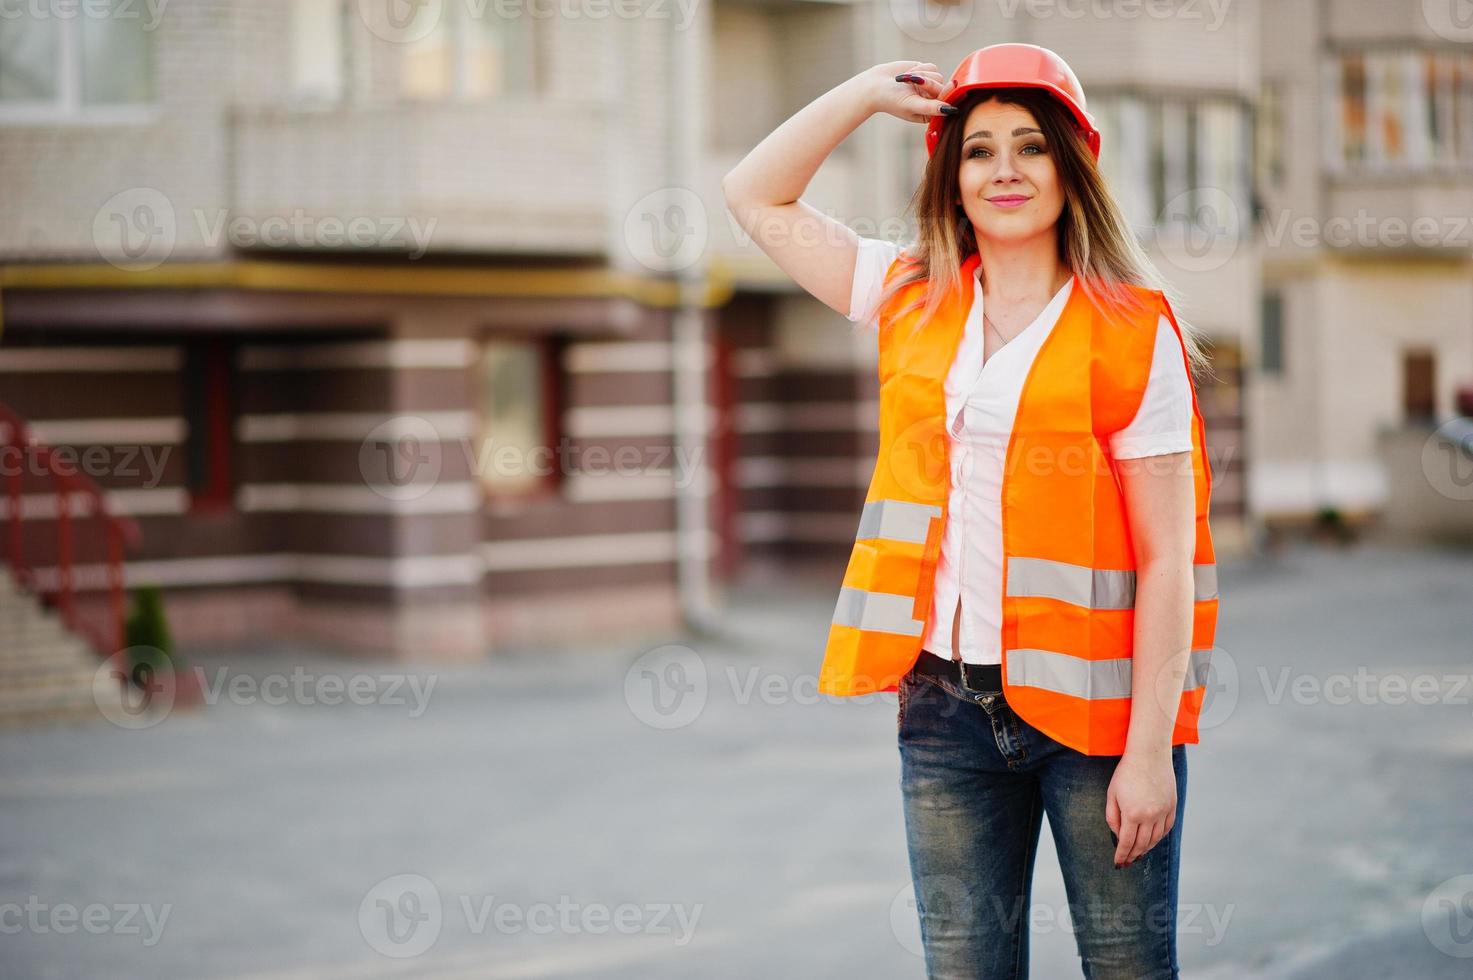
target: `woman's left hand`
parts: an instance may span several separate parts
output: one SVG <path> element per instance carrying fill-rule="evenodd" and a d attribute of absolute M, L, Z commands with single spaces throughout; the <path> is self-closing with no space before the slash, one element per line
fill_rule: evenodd
<path fill-rule="evenodd" d="M 1124 755 L 1117 766 L 1107 791 L 1106 820 L 1118 840 L 1114 860 L 1117 868 L 1130 864 L 1160 841 L 1174 826 L 1177 803 L 1176 782 L 1171 752 L 1148 755 Z"/>

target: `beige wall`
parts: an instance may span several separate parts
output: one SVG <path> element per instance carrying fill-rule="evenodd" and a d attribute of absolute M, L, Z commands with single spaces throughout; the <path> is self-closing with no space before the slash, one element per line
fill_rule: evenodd
<path fill-rule="evenodd" d="M 1259 377 L 1254 381 L 1249 410 L 1253 434 L 1250 500 L 1256 511 L 1298 515 L 1328 504 L 1351 510 L 1374 510 L 1386 503 L 1388 483 L 1398 476 L 1388 472 L 1380 450 L 1379 434 L 1402 423 L 1402 354 L 1408 348 L 1429 347 L 1436 358 L 1438 415 L 1452 412 L 1455 386 L 1473 382 L 1473 279 L 1466 264 L 1323 262 L 1299 277 L 1282 280 L 1285 299 L 1285 372 L 1281 378 Z"/>
<path fill-rule="evenodd" d="M 1436 18 L 1447 24 L 1452 24 L 1461 4 L 1451 0 L 1333 0 L 1324 0 L 1327 36 L 1334 42 L 1384 41 L 1391 40 L 1437 41 L 1441 39 L 1436 32 Z M 1304 0 L 1296 1 L 1307 6 Z"/>
<path fill-rule="evenodd" d="M 1102 4 L 1103 10 L 1119 10 L 1115 16 L 1078 18 L 1057 15 L 1018 25 L 1018 36 L 1008 38 L 1042 45 L 1063 53 L 1083 82 L 1087 85 L 1133 85 L 1171 90 L 1207 90 L 1250 91 L 1256 84 L 1258 3 L 1233 0 L 1203 0 L 1193 3 L 1177 3 L 1173 16 L 1149 16 L 1146 9 L 1164 9 L 1164 4 Z M 1059 4 L 1061 10 L 1089 10 L 1085 4 Z"/>
<path fill-rule="evenodd" d="M 1467 479 L 1473 472 L 1473 458 L 1460 443 L 1466 429 L 1452 429 L 1436 433 L 1420 427 L 1409 427 L 1385 434 L 1379 441 L 1381 454 L 1388 464 L 1388 497 L 1379 526 L 1390 535 L 1428 539 L 1440 542 L 1473 545 L 1473 495 Z"/>

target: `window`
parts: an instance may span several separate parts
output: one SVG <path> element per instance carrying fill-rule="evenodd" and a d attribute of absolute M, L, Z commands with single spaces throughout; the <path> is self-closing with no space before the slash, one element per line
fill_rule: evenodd
<path fill-rule="evenodd" d="M 1432 422 L 1436 414 L 1436 361 L 1433 351 L 1422 349 L 1410 349 L 1402 351 L 1403 405 L 1405 418 L 1409 421 Z"/>
<path fill-rule="evenodd" d="M 1427 60 L 1426 67 L 1428 73 L 1427 84 L 1430 95 L 1427 107 L 1427 118 L 1431 145 L 1430 154 L 1437 165 L 1453 165 L 1459 156 L 1457 142 L 1456 97 L 1459 64 L 1456 59 L 1444 54 L 1439 54 Z"/>
<path fill-rule="evenodd" d="M 0 102 L 56 102 L 61 84 L 57 70 L 60 20 L 54 18 L 22 16 L 0 19 Z"/>
<path fill-rule="evenodd" d="M 547 340 L 498 338 L 483 342 L 478 368 L 479 436 L 475 452 L 479 475 L 488 496 L 499 497 L 533 495 L 558 485 L 561 460 L 558 450 L 558 401 L 556 395 L 555 351 Z"/>
<path fill-rule="evenodd" d="M 1249 184 L 1250 116 L 1247 108 L 1240 100 L 1225 98 L 1187 100 L 1106 93 L 1090 102 L 1102 131 L 1101 169 L 1131 223 L 1140 230 L 1192 221 L 1212 220 L 1218 195 L 1226 195 L 1245 215 L 1250 205 Z"/>
<path fill-rule="evenodd" d="M 535 26 L 526 7 L 509 6 L 510 15 L 502 16 L 500 4 L 477 5 L 465 2 L 446 2 L 429 33 L 404 45 L 401 73 L 401 90 L 407 98 L 424 100 L 483 99 L 533 91 Z"/>
<path fill-rule="evenodd" d="M 1283 139 L 1284 129 L 1283 82 L 1266 82 L 1260 90 L 1255 122 L 1254 160 L 1256 181 L 1260 186 L 1277 188 L 1282 186 L 1285 177 Z"/>
<path fill-rule="evenodd" d="M 353 10 L 347 0 L 296 0 L 292 12 L 292 37 L 293 95 L 300 102 L 333 104 L 344 100 L 354 76 L 353 37 Z"/>
<path fill-rule="evenodd" d="M 1265 375 L 1282 376 L 1284 367 L 1284 309 L 1282 293 L 1272 290 L 1265 290 L 1261 296 L 1261 327 L 1259 364 L 1261 373 Z"/>
<path fill-rule="evenodd" d="M 96 0 L 76 6 L 67 17 L 56 4 L 17 4 L 0 19 L 0 107 L 10 115 L 32 113 L 48 118 L 61 113 L 142 105 L 153 101 L 151 35 L 156 26 L 150 5 L 124 0 Z"/>
<path fill-rule="evenodd" d="M 1149 228 L 1154 222 L 1151 163 L 1148 156 L 1153 141 L 1145 137 L 1147 126 L 1147 108 L 1141 99 L 1116 97 L 1091 101 L 1090 106 L 1096 116 L 1102 135 L 1100 166 L 1109 185 L 1118 198 L 1128 220 L 1136 228 Z"/>
<path fill-rule="evenodd" d="M 192 513 L 227 511 L 233 509 L 234 483 L 234 420 L 236 389 L 234 377 L 234 349 L 228 341 L 211 339 L 194 343 L 187 348 L 183 398 L 187 428 L 185 448 L 187 485 Z"/>
<path fill-rule="evenodd" d="M 1473 53 L 1407 49 L 1380 49 L 1364 51 L 1345 51 L 1330 57 L 1324 64 L 1325 140 L 1326 165 L 1333 170 L 1349 172 L 1423 172 L 1473 164 Z"/>

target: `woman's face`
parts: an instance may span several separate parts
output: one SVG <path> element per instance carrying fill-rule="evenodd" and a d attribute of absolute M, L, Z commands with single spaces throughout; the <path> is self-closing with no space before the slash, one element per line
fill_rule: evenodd
<path fill-rule="evenodd" d="M 1026 109 L 991 99 L 972 107 L 965 120 L 959 179 L 959 199 L 979 238 L 1002 244 L 1018 242 L 1043 233 L 1053 234 L 1064 205 L 1064 192 L 1051 149 L 1033 114 Z"/>

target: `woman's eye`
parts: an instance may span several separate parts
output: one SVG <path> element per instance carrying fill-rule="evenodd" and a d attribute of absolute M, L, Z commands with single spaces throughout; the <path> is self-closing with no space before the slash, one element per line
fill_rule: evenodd
<path fill-rule="evenodd" d="M 1037 152 L 1028 155 L 1038 155 L 1046 152 L 1046 150 L 1041 144 L 1027 144 L 1019 151 L 1026 154 L 1029 149 Z M 981 154 L 985 153 L 990 154 L 991 151 L 979 146 L 970 149 L 967 154 L 967 158 L 974 158 Z"/>

